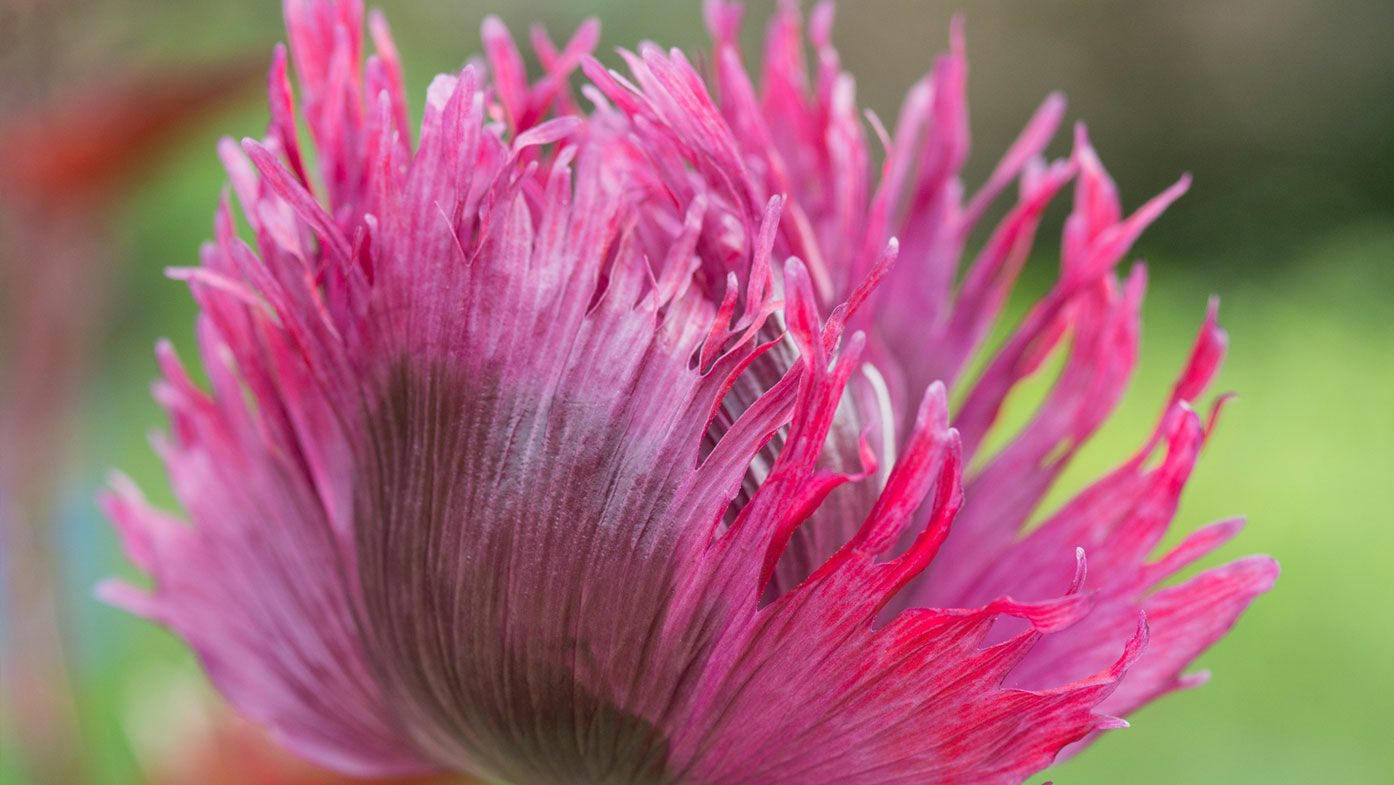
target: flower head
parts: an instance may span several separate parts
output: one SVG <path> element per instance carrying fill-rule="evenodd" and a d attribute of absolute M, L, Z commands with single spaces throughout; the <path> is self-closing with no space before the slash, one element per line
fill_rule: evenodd
<path fill-rule="evenodd" d="M 172 628 L 195 648 L 213 681 L 240 711 L 311 761 L 361 775 L 451 769 L 517 783 L 1016 783 L 1144 701 L 1193 681 L 1179 674 L 1275 577 L 1272 560 L 1251 557 L 1157 592 L 1154 585 L 1233 535 L 1237 523 L 1215 524 L 1150 562 L 1209 427 L 1190 407 L 1216 371 L 1225 342 L 1211 311 L 1154 434 L 1137 455 L 1024 536 L 1023 525 L 1071 456 L 1107 416 L 1135 363 L 1142 268 L 1119 281 L 1112 270 L 1184 181 L 1128 216 L 1081 130 L 1069 160 L 1041 158 L 1063 109 L 1049 98 L 979 192 L 965 197 L 958 174 L 968 153 L 962 39 L 909 94 L 893 134 L 871 119 L 886 161 L 874 178 L 866 126 L 829 42 L 831 7 L 813 11 L 814 76 L 805 74 L 802 23 L 791 2 L 774 19 L 758 89 L 735 48 L 741 9 L 719 0 L 706 4 L 716 44 L 705 78 L 679 50 L 623 52 L 625 75 L 590 58 L 598 30 L 585 25 L 562 47 L 533 34 L 543 77 L 530 83 L 514 41 L 496 19 L 483 25 L 487 63 L 432 82 L 417 145 L 412 146 L 398 55 L 381 17 L 368 20 L 376 52 L 362 65 L 360 3 L 290 0 L 285 13 L 317 170 L 302 151 L 283 49 L 273 58 L 269 136 L 221 149 L 255 244 L 243 243 L 226 199 L 199 267 L 182 271 L 200 305 L 199 348 L 212 390 L 198 389 L 165 344 L 157 396 L 171 412 L 173 436 L 159 445 L 193 526 L 151 509 L 122 481 L 106 499 L 132 559 L 155 579 L 152 593 L 110 583 L 104 596 Z M 971 381 L 961 377 L 999 315 L 1047 203 L 1073 180 L 1076 201 L 1065 228 L 1060 279 Z M 978 456 L 1008 392 L 1058 350 L 1064 367 L 1036 416 L 1004 449 Z M 1013 181 L 1019 197 L 955 283 L 971 230 Z M 946 390 L 966 391 L 951 417 Z"/>

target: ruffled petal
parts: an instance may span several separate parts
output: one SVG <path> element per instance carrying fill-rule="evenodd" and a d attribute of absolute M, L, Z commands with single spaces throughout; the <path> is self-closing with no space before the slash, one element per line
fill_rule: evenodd
<path fill-rule="evenodd" d="M 149 593 L 115 581 L 101 586 L 101 597 L 167 626 L 190 643 L 212 681 L 244 716 L 270 729 L 274 737 L 307 758 L 342 771 L 368 776 L 414 773 L 434 768 L 402 736 L 392 721 L 394 709 L 372 679 L 370 665 L 357 634 L 353 587 L 343 539 L 334 531 L 295 441 L 280 441 L 269 432 L 276 426 L 247 408 L 228 365 L 209 367 L 217 386 L 212 397 L 194 389 L 166 351 L 167 380 L 158 391 L 173 419 L 176 433 L 161 449 L 178 495 L 198 527 L 194 528 L 149 507 L 125 480 L 104 498 L 104 508 L 117 525 L 130 558 L 149 573 L 155 586 Z M 229 346 L 208 327 L 203 331 L 210 359 L 230 360 Z"/>
<path fill-rule="evenodd" d="M 702 629 L 723 623 L 729 597 L 715 591 L 680 603 L 691 561 L 721 517 L 752 456 L 789 410 L 791 392 L 776 389 L 727 432 L 704 460 L 698 450 L 719 395 L 754 345 L 739 341 L 705 368 L 694 363 L 718 313 L 693 287 L 681 285 L 671 300 L 653 296 L 629 196 L 606 187 L 613 142 L 592 138 L 576 155 L 574 176 L 561 158 L 553 163 L 544 193 L 506 187 L 486 198 L 487 214 L 455 224 L 410 214 L 384 219 L 378 258 L 383 308 L 407 320 L 398 336 L 378 339 L 356 465 L 355 534 L 365 602 L 365 632 L 380 673 L 418 743 L 446 765 L 515 781 L 552 782 L 571 776 L 644 782 L 667 770 L 670 740 L 662 703 L 675 699 L 705 654 Z M 395 247 L 396 238 L 442 233 L 426 246 L 455 254 L 449 273 L 421 265 L 419 246 Z"/>

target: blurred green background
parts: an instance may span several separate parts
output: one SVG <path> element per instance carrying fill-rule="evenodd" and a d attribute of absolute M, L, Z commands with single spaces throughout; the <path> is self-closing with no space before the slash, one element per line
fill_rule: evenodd
<path fill-rule="evenodd" d="M 1219 387 L 1238 392 L 1187 490 L 1176 533 L 1234 514 L 1248 515 L 1250 526 L 1220 559 L 1267 551 L 1283 562 L 1282 580 L 1199 665 L 1214 672 L 1212 683 L 1145 708 L 1078 758 L 1031 780 L 1065 783 L 1385 783 L 1394 771 L 1387 712 L 1394 703 L 1394 627 L 1386 619 L 1394 591 L 1394 446 L 1394 308 L 1394 4 L 1384 0 L 1308 0 L 976 2 L 864 0 L 842 3 L 834 38 L 866 104 L 890 121 L 904 91 L 946 46 L 948 19 L 961 9 L 967 18 L 975 151 L 968 184 L 978 183 L 1042 97 L 1054 88 L 1067 92 L 1071 119 L 1085 119 L 1130 208 L 1190 170 L 1196 184 L 1136 248 L 1152 267 L 1141 367 L 1118 415 L 1072 467 L 1053 497 L 1057 501 L 1127 455 L 1146 435 L 1212 293 L 1219 293 L 1232 348 Z M 219 135 L 260 135 L 265 106 L 255 79 L 248 89 L 182 132 L 107 209 L 109 270 L 102 279 L 101 325 L 70 409 L 74 422 L 50 435 L 64 447 L 55 513 L 81 742 L 93 783 L 120 785 L 142 781 L 141 765 L 168 672 L 194 672 L 188 654 L 164 632 L 91 601 L 89 586 L 106 575 L 129 572 L 92 500 L 109 467 L 120 466 L 161 504 L 170 497 L 145 435 L 164 421 L 147 390 L 156 373 L 150 347 L 160 335 L 191 348 L 192 304 L 183 286 L 162 277 L 163 266 L 195 264 L 224 177 L 212 148 Z M 12 115 L 34 101 L 119 70 L 169 72 L 247 55 L 262 61 L 282 35 L 278 4 L 270 0 L 216 4 L 115 0 L 80 2 L 0 1 L 1 108 Z M 707 47 L 697 3 L 399 0 L 383 3 L 403 52 L 409 88 L 419 105 L 431 75 L 478 53 L 479 20 L 494 11 L 521 37 L 533 20 L 562 35 L 588 14 L 605 24 L 601 56 L 645 38 L 691 50 Z M 1057 228 L 1044 231 L 1015 301 L 1022 309 L 1054 273 Z M 0 740 L 0 783 L 22 783 L 13 738 Z M 773 3 L 753 2 L 745 31 L 753 48 Z"/>

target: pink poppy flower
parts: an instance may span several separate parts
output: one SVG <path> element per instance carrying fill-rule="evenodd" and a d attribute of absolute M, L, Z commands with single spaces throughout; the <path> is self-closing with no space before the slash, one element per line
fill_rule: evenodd
<path fill-rule="evenodd" d="M 893 132 L 870 120 L 886 158 L 879 174 L 852 87 L 829 43 L 831 7 L 819 5 L 808 22 L 816 67 L 805 73 L 800 15 L 786 2 L 772 25 L 758 88 L 735 49 L 741 9 L 719 0 L 706 4 L 716 45 L 705 77 L 681 53 L 644 45 L 613 72 L 589 57 L 598 29 L 586 24 L 562 47 L 534 32 L 542 78 L 530 82 L 515 43 L 497 19 L 484 23 L 486 61 L 432 82 L 417 145 L 412 146 L 398 55 L 380 16 L 367 23 L 376 52 L 362 65 L 360 3 L 292 0 L 285 10 L 313 158 L 301 147 L 284 50 L 272 60 L 268 138 L 221 148 L 254 244 L 243 243 L 226 199 L 199 267 L 182 271 L 201 307 L 197 340 L 212 391 L 198 388 L 164 344 L 156 395 L 171 413 L 173 435 L 158 445 L 192 525 L 152 509 L 122 480 L 105 501 L 133 560 L 154 578 L 152 591 L 109 583 L 102 595 L 182 635 L 235 708 L 306 758 L 349 773 L 383 775 L 448 769 L 516 783 L 1017 783 L 1142 703 L 1197 680 L 1181 673 L 1276 577 L 1272 560 L 1253 556 L 1159 590 L 1158 583 L 1234 535 L 1238 522 L 1217 523 L 1153 558 L 1210 425 L 1191 408 L 1217 370 L 1226 341 L 1211 310 L 1152 436 L 1134 456 L 1025 535 L 1022 527 L 1071 457 L 1108 415 L 1136 361 L 1142 267 L 1119 279 L 1113 271 L 1145 226 L 1186 188 L 1183 181 L 1129 215 L 1081 130 L 1069 160 L 1042 159 L 1063 108 L 1049 98 L 982 188 L 968 197 L 958 176 L 968 150 L 962 35 L 909 95 Z M 971 379 L 965 372 L 999 316 L 1046 205 L 1073 181 L 1075 204 L 1065 226 L 1060 279 Z M 1034 418 L 1003 449 L 979 454 L 1007 394 L 1056 351 L 1064 366 Z M 1020 193 L 983 247 L 961 262 L 971 230 L 1013 181 Z"/>

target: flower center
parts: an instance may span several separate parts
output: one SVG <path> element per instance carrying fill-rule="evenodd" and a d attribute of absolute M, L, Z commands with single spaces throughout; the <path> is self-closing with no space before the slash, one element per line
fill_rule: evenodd
<path fill-rule="evenodd" d="M 637 710 L 659 717 L 676 680 L 659 673 L 672 663 L 655 652 L 673 597 L 672 476 L 659 439 L 636 438 L 632 424 L 608 415 L 603 400 L 543 394 L 504 380 L 482 380 L 457 371 L 403 361 L 393 369 L 369 418 L 354 507 L 365 638 L 385 689 L 419 745 L 439 762 L 534 785 L 661 785 L 668 782 L 669 739 Z"/>

